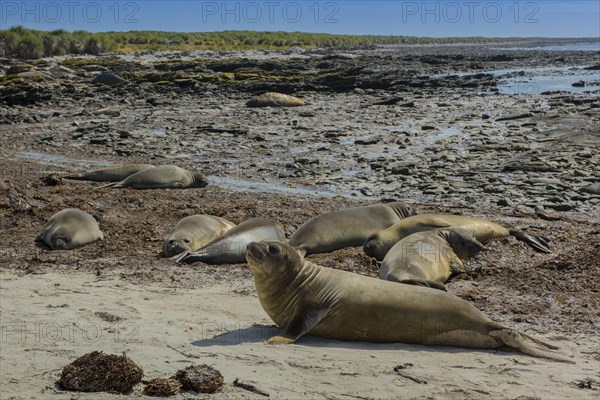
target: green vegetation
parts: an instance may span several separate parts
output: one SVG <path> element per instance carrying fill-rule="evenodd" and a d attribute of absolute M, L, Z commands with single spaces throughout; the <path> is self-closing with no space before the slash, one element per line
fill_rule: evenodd
<path fill-rule="evenodd" d="M 350 47 L 387 44 L 432 44 L 455 43 L 486 43 L 531 40 L 522 38 L 492 38 L 476 37 L 454 38 L 430 38 L 403 36 L 337 35 L 294 32 L 272 32 L 236 31 L 185 33 L 175 32 L 145 31 L 113 32 L 92 33 L 84 31 L 68 32 L 62 29 L 50 31 L 31 30 L 19 26 L 0 31 L 0 56 L 27 59 L 32 59 L 49 56 L 71 54 L 128 53 L 140 51 L 181 50 L 235 50 L 258 49 L 286 49 L 296 45 L 304 48 L 327 47 Z"/>

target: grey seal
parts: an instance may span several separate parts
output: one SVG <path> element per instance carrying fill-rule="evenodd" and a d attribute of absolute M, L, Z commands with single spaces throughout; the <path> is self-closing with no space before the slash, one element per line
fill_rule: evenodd
<path fill-rule="evenodd" d="M 248 244 L 255 241 L 272 240 L 285 240 L 285 236 L 283 227 L 280 223 L 261 218 L 252 218 L 241 223 L 207 245 L 195 252 L 186 252 L 174 259 L 185 263 L 202 262 L 208 264 L 230 264 L 245 263 L 246 248 Z"/>

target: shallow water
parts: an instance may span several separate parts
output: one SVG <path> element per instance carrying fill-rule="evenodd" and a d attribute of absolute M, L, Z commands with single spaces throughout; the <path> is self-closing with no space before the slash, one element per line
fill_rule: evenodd
<path fill-rule="evenodd" d="M 600 84 L 589 85 L 592 80 L 598 82 L 600 79 L 600 72 L 594 75 L 582 74 L 570 74 L 566 76 L 555 76 L 543 75 L 525 78 L 521 77 L 502 80 L 498 85 L 499 93 L 508 95 L 515 94 L 526 94 L 535 95 L 550 91 L 563 91 L 571 93 L 581 93 L 600 90 Z M 572 84 L 581 81 L 587 82 L 585 87 L 573 87 Z M 592 95 L 600 95 L 597 93 L 592 93 Z"/>
<path fill-rule="evenodd" d="M 80 159 L 75 159 L 67 157 L 38 152 L 16 152 L 15 156 L 26 159 L 37 161 L 44 163 L 55 165 L 68 165 L 89 166 L 108 167 L 114 165 L 114 163 L 107 161 L 96 161 Z"/>
<path fill-rule="evenodd" d="M 600 51 L 600 42 L 598 43 L 579 43 L 564 45 L 539 46 L 533 47 L 516 47 L 494 48 L 494 50 L 517 51 Z"/>
<path fill-rule="evenodd" d="M 570 93 L 581 93 L 600 90 L 600 85 L 596 84 L 590 86 L 589 81 L 600 81 L 600 71 L 590 70 L 583 69 L 589 66 L 577 65 L 578 66 L 533 68 L 515 69 L 503 69 L 495 70 L 433 75 L 437 77 L 460 76 L 471 76 L 479 74 L 489 74 L 500 78 L 498 86 L 499 93 L 505 95 L 516 95 L 521 94 L 536 95 L 550 91 L 562 91 Z M 585 87 L 573 87 L 572 84 L 582 80 L 587 83 Z M 488 92 L 482 92 L 479 94 L 494 94 L 490 91 Z"/>
<path fill-rule="evenodd" d="M 270 182 L 245 180 L 234 176 L 208 176 L 209 183 L 222 188 L 240 192 L 272 192 L 285 194 L 306 195 L 330 198 L 338 196 L 357 198 L 364 197 L 359 194 L 340 193 L 335 185 L 326 185 L 327 189 L 316 189 L 301 185 L 291 187 L 279 181 L 268 181 Z M 70 158 L 62 156 L 39 152 L 19 152 L 14 154 L 16 157 L 40 162 L 52 165 L 69 166 L 79 166 L 84 167 L 88 166 L 105 167 L 116 165 L 114 163 L 106 161 L 96 161 Z"/>
<path fill-rule="evenodd" d="M 246 192 L 277 193 L 299 195 L 306 195 L 330 198 L 338 196 L 357 198 L 364 197 L 358 194 L 350 194 L 346 192 L 338 192 L 335 185 L 326 185 L 327 189 L 316 189 L 300 185 L 292 187 L 288 186 L 281 182 L 277 181 L 251 181 L 229 176 L 208 176 L 208 181 L 214 185 L 226 189 L 239 192 Z"/>

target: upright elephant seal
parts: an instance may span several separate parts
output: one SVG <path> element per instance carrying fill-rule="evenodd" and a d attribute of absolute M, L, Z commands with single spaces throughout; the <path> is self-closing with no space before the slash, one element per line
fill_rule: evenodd
<path fill-rule="evenodd" d="M 387 228 L 370 236 L 364 244 L 363 248 L 366 254 L 381 261 L 392 247 L 400 240 L 412 234 L 419 232 L 442 228 L 457 227 L 469 231 L 478 241 L 485 243 L 491 240 L 498 240 L 512 236 L 526 244 L 538 252 L 551 253 L 549 246 L 549 240 L 543 237 L 529 235 L 523 232 L 515 230 L 510 230 L 492 222 L 474 217 L 455 215 L 423 214 L 407 218 Z"/>
<path fill-rule="evenodd" d="M 491 320 L 469 303 L 449 293 L 417 286 L 405 285 L 400 289 L 398 284 L 345 271 L 322 267 L 305 260 L 293 247 L 280 242 L 261 242 L 248 245 L 247 260 L 253 273 L 259 301 L 268 315 L 284 331 L 279 335 L 273 336 L 266 342 L 288 344 L 293 343 L 305 334 L 339 340 L 379 342 L 396 342 L 495 349 L 506 345 L 529 355 L 561 361 L 571 361 L 552 351 L 558 348 L 525 334 L 503 326 Z"/>
<path fill-rule="evenodd" d="M 201 262 L 214 265 L 219 264 L 233 264 L 244 263 L 246 260 L 246 248 L 250 242 L 272 240 L 285 241 L 284 228 L 280 223 L 261 218 L 254 218 L 243 222 L 230 230 L 226 233 L 195 252 L 187 252 L 175 257 L 175 260 L 187 263 Z"/>
<path fill-rule="evenodd" d="M 101 182 L 119 182 L 136 173 L 150 168 L 154 168 L 155 166 L 151 164 L 126 164 L 121 166 L 101 169 L 77 175 L 69 175 L 64 177 L 65 179 L 90 181 Z"/>
<path fill-rule="evenodd" d="M 304 105 L 304 101 L 298 98 L 288 95 L 280 93 L 274 92 L 268 92 L 261 95 L 256 98 L 249 101 L 245 104 L 249 107 L 295 107 Z"/>
<path fill-rule="evenodd" d="M 81 247 L 98 240 L 103 240 L 104 234 L 99 228 L 97 221 L 89 214 L 78 209 L 70 208 L 56 213 L 50 218 L 46 224 L 42 233 L 38 238 L 47 244 L 54 250 L 71 250 L 75 248 Z"/>
<path fill-rule="evenodd" d="M 195 251 L 201 248 L 224 234 L 236 225 L 222 218 L 214 216 L 201 214 L 185 217 L 178 222 L 174 229 L 163 241 L 163 252 L 166 257 L 171 257 L 184 252 Z"/>
<path fill-rule="evenodd" d="M 109 184 L 99 187 L 99 189 L 106 188 L 129 188 L 141 190 L 142 189 L 175 189 L 202 188 L 208 185 L 208 182 L 200 172 L 191 171 L 172 165 L 166 165 L 149 168 L 133 174 L 119 182 Z"/>
<path fill-rule="evenodd" d="M 485 249 L 484 245 L 475 239 L 472 234 L 461 228 L 446 228 L 412 234 L 396 243 L 384 258 L 379 270 L 379 278 L 390 281 L 429 287 L 446 291 L 445 283 L 451 275 L 464 272 L 464 266 L 461 260 L 475 255 Z"/>
<path fill-rule="evenodd" d="M 391 202 L 391 203 L 371 205 L 370 206 L 346 209 L 320 215 L 311 219 L 299 227 L 290 238 L 289 244 L 306 254 L 325 253 L 348 247 L 362 246 L 370 236 L 406 218 L 415 214 L 409 206 L 401 202 Z"/>

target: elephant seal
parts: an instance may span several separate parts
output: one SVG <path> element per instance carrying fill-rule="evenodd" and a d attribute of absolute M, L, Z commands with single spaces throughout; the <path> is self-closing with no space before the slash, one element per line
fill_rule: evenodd
<path fill-rule="evenodd" d="M 379 278 L 390 281 L 429 287 L 446 291 L 445 283 L 451 275 L 464 272 L 464 266 L 461 260 L 475 255 L 486 248 L 470 233 L 462 228 L 445 228 L 415 233 L 401 240 L 394 245 L 384 258 L 379 270 Z"/>
<path fill-rule="evenodd" d="M 65 176 L 65 179 L 90 181 L 99 182 L 119 182 L 136 173 L 155 166 L 151 164 L 126 164 L 121 166 L 101 169 L 81 174 Z"/>
<path fill-rule="evenodd" d="M 288 95 L 280 93 L 274 92 L 268 92 L 261 95 L 256 98 L 249 101 L 245 104 L 249 107 L 295 107 L 304 105 L 304 101 L 298 98 Z"/>
<path fill-rule="evenodd" d="M 189 171 L 173 165 L 164 165 L 145 169 L 129 176 L 120 182 L 112 183 L 99 187 L 99 189 L 108 188 L 129 188 L 141 190 L 142 189 L 173 189 L 202 188 L 207 186 L 208 182 L 201 173 L 193 171 Z"/>
<path fill-rule="evenodd" d="M 75 248 L 81 247 L 98 240 L 103 240 L 104 234 L 99 228 L 97 221 L 89 214 L 78 209 L 70 208 L 55 213 L 47 222 L 42 233 L 37 239 L 44 242 L 54 250 L 71 250 Z"/>
<path fill-rule="evenodd" d="M 538 252 L 551 253 L 549 246 L 549 240 L 540 236 L 533 236 L 517 230 L 510 230 L 492 222 L 475 217 L 456 215 L 421 214 L 407 218 L 369 237 L 364 244 L 363 249 L 367 255 L 381 261 L 392 247 L 400 240 L 414 233 L 441 228 L 456 227 L 469 231 L 478 241 L 485 243 L 491 240 L 498 240 L 512 236 L 528 245 Z"/>
<path fill-rule="evenodd" d="M 163 240 L 163 252 L 166 257 L 171 257 L 183 252 L 194 251 L 199 249 L 224 234 L 236 225 L 222 218 L 214 216 L 201 214 L 189 216 L 184 218 L 179 221 L 172 232 Z"/>
<path fill-rule="evenodd" d="M 348 247 L 354 247 L 363 245 L 366 239 L 375 233 L 415 214 L 409 206 L 401 202 L 390 202 L 392 203 L 379 204 L 362 207 L 345 209 L 316 216 L 299 227 L 290 238 L 289 244 L 303 252 L 303 256 L 317 253 L 326 253 Z"/>
<path fill-rule="evenodd" d="M 305 260 L 293 247 L 280 242 L 258 242 L 249 244 L 247 251 L 247 261 L 252 270 L 259 301 L 268 315 L 284 331 L 266 341 L 271 344 L 291 344 L 306 334 L 338 340 L 380 342 L 397 342 L 432 345 L 446 345 L 466 347 L 495 349 L 506 345 L 529 355 L 561 361 L 573 362 L 553 351 L 559 348 L 494 322 L 471 304 L 449 293 L 424 287 L 405 285 L 400 289 L 398 284 L 345 271 L 322 267 Z"/>
<path fill-rule="evenodd" d="M 114 85 L 121 84 L 127 82 L 125 79 L 111 72 L 106 71 L 99 74 L 95 77 L 92 79 L 91 83 L 96 84 L 110 85 Z"/>
<path fill-rule="evenodd" d="M 187 252 L 175 257 L 174 259 L 186 263 L 203 262 L 210 265 L 223 264 L 233 264 L 244 263 L 246 259 L 246 248 L 250 242 L 269 240 L 276 240 L 281 241 L 285 240 L 284 228 L 280 223 L 261 218 L 254 218 L 243 222 L 230 230 L 226 233 L 195 252 Z"/>

